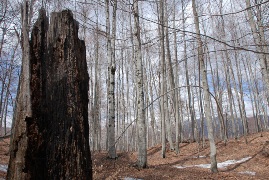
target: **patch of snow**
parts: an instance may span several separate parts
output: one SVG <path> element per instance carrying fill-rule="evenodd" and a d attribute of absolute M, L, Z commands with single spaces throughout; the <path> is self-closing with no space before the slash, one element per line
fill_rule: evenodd
<path fill-rule="evenodd" d="M 190 167 L 194 167 L 192 166 L 173 166 L 179 169 L 189 168 Z"/>
<path fill-rule="evenodd" d="M 224 162 L 220 163 L 218 163 L 218 168 L 225 168 L 229 166 L 230 165 L 244 162 L 250 159 L 252 157 L 245 157 L 247 158 L 243 158 L 240 160 L 235 161 L 237 160 L 228 160 Z"/>
<path fill-rule="evenodd" d="M 211 166 L 211 164 L 201 164 L 199 165 L 194 165 L 194 167 L 206 168 L 210 168 Z M 219 166 L 218 165 L 218 167 L 219 167 Z"/>
<path fill-rule="evenodd" d="M 256 174 L 256 172 L 249 171 L 246 171 L 242 172 L 238 172 L 241 174 L 246 174 L 255 176 Z"/>
<path fill-rule="evenodd" d="M 193 158 L 206 158 L 206 156 L 200 156 L 196 157 L 198 156 L 193 156 Z"/>
<path fill-rule="evenodd" d="M 225 168 L 229 166 L 230 165 L 244 162 L 250 159 L 252 157 L 245 157 L 247 158 L 243 158 L 239 160 L 228 160 L 217 164 L 217 167 L 220 168 Z M 186 166 L 175 166 L 175 167 L 180 169 L 184 168 L 193 167 L 208 168 L 212 167 L 211 166 L 211 164 L 198 164 L 200 165 Z"/>
<path fill-rule="evenodd" d="M 0 171 L 7 172 L 8 167 L 9 166 L 5 165 L 0 164 Z"/>

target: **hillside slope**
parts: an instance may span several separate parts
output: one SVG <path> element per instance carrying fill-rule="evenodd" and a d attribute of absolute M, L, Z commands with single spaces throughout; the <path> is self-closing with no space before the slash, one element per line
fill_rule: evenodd
<path fill-rule="evenodd" d="M 209 147 L 207 141 L 204 149 L 196 143 L 182 143 L 180 146 L 181 153 L 177 155 L 172 151 L 167 151 L 165 159 L 161 158 L 161 146 L 159 145 L 148 149 L 148 169 L 139 170 L 135 165 L 136 157 L 136 152 L 124 152 L 118 153 L 118 157 L 115 161 L 107 158 L 107 153 L 103 152 L 98 152 L 92 153 L 94 179 L 98 180 L 103 179 L 124 179 L 128 180 L 135 179 L 155 180 L 164 179 L 243 179 L 268 179 L 269 175 L 269 132 L 264 132 L 262 138 L 260 134 L 254 134 L 247 136 L 248 144 L 245 144 L 244 138 L 240 138 L 239 140 L 229 140 L 226 145 L 222 142 L 217 142 L 217 159 L 220 166 L 219 170 L 220 172 L 216 174 L 212 174 L 208 168 L 202 168 L 210 163 L 209 152 Z M 5 177 L 5 173 L 4 168 L 7 167 L 9 155 L 8 156 L 9 139 L 0 139 L 0 179 Z"/>
<path fill-rule="evenodd" d="M 94 173 L 94 179 L 127 179 L 129 178 L 150 180 L 157 179 L 269 179 L 269 132 L 264 132 L 262 138 L 260 134 L 254 134 L 247 136 L 248 144 L 245 144 L 244 138 L 240 138 L 239 140 L 229 140 L 226 145 L 222 142 L 217 142 L 217 150 L 218 152 L 217 159 L 220 166 L 219 170 L 220 172 L 216 174 L 212 174 L 209 169 L 202 167 L 210 164 L 209 151 L 208 143 L 204 148 L 200 147 L 198 151 L 198 143 L 184 143 L 180 145 L 181 151 L 179 155 L 176 155 L 175 152 L 167 151 L 167 156 L 165 159 L 161 158 L 161 145 L 148 149 L 148 168 L 146 169 L 140 170 L 135 167 L 136 153 L 126 152 L 119 153 L 119 156 L 117 160 L 112 160 L 105 158 L 107 157 L 106 153 L 93 153 Z"/>

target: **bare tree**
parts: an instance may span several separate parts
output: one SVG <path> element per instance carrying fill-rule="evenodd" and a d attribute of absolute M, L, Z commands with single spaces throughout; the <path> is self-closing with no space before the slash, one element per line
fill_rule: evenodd
<path fill-rule="evenodd" d="M 166 4 L 164 8 L 165 19 L 164 21 L 165 31 L 166 57 L 167 62 L 168 60 L 169 73 L 167 79 L 169 79 L 170 87 L 171 89 L 175 89 L 175 81 L 174 74 L 171 57 L 170 46 L 169 38 L 168 23 L 169 17 L 168 19 L 167 1 L 165 1 Z M 173 144 L 172 137 L 171 123 L 171 119 L 169 116 L 170 113 L 167 111 L 166 116 L 167 114 L 166 123 L 167 133 L 167 137 L 169 142 L 170 148 L 170 150 L 174 150 L 175 149 Z M 177 102 L 177 98 L 176 96 L 178 95 L 177 91 L 173 90 L 171 93 L 172 104 L 174 108 L 174 114 L 175 114 Z M 167 99 L 167 104 L 168 102 L 168 97 Z M 165 109 L 168 110 L 170 109 L 168 108 Z M 177 108 L 178 110 L 178 107 Z M 178 111 L 177 112 L 178 114 Z"/>
<path fill-rule="evenodd" d="M 257 20 L 255 23 L 255 18 L 252 11 L 250 0 L 246 0 L 247 13 L 249 22 L 256 47 L 257 51 L 261 52 L 268 53 L 268 51 L 265 40 L 264 34 L 264 30 L 262 25 L 260 22 L 259 14 L 262 12 L 257 12 L 258 16 L 257 15 Z M 268 54 L 262 54 L 260 53 L 259 52 L 258 57 L 260 61 L 261 71 L 265 84 L 267 91 L 267 101 L 269 105 L 269 69 L 267 66 L 267 64 L 269 60 Z"/>
<path fill-rule="evenodd" d="M 162 150 L 161 152 L 162 158 L 165 158 L 166 144 L 166 137 L 165 126 L 166 128 L 165 117 L 166 119 L 165 113 L 167 108 L 165 108 L 166 103 L 167 99 L 167 94 L 165 94 L 166 90 L 167 90 L 166 85 L 166 77 L 165 58 L 165 53 L 164 38 L 165 40 L 164 33 L 164 6 L 163 1 L 160 1 L 159 7 L 160 19 L 159 33 L 160 35 L 160 50 L 161 66 L 162 72 L 161 70 L 162 75 L 161 94 L 161 130 L 162 136 L 161 134 Z"/>
<path fill-rule="evenodd" d="M 107 44 L 108 48 L 107 49 L 109 64 L 109 69 L 108 67 L 109 75 L 108 82 L 109 90 L 108 94 L 109 98 L 108 117 L 109 115 L 108 132 L 107 134 L 108 138 L 108 154 L 110 158 L 116 158 L 115 137 L 115 74 L 116 70 L 115 59 L 115 50 L 116 22 L 116 18 L 117 0 L 114 0 L 113 10 L 112 31 L 112 37 L 110 34 L 110 23 L 109 4 L 109 0 L 106 0 L 106 24 Z"/>
<path fill-rule="evenodd" d="M 145 168 L 147 165 L 147 147 L 146 134 L 145 113 L 144 106 L 145 108 L 144 101 L 144 90 L 143 73 L 142 58 L 141 49 L 140 28 L 139 19 L 138 0 L 134 0 L 134 19 L 135 23 L 134 28 L 134 32 L 135 60 L 135 69 L 136 67 L 135 73 L 136 77 L 137 95 L 137 108 L 138 114 L 137 118 L 138 134 L 138 167 L 141 168 Z"/>
<path fill-rule="evenodd" d="M 195 120 L 193 108 L 192 104 L 192 100 L 190 88 L 190 84 L 189 75 L 188 67 L 187 50 L 186 41 L 185 24 L 185 20 L 186 22 L 185 15 L 185 11 L 184 4 L 183 0 L 181 2 L 182 17 L 183 25 L 183 37 L 184 55 L 185 71 L 186 81 L 188 97 L 188 107 L 189 113 L 191 117 L 191 128 L 192 138 L 194 141 L 196 140 L 195 135 L 195 129 L 194 131 L 195 125 Z"/>
<path fill-rule="evenodd" d="M 210 107 L 210 97 L 208 84 L 207 77 L 207 71 L 206 69 L 204 57 L 202 40 L 200 35 L 199 22 L 195 0 L 192 0 L 192 6 L 194 18 L 195 27 L 196 31 L 196 38 L 198 46 L 198 57 L 200 69 L 200 71 L 202 75 L 202 84 L 204 95 L 204 99 L 205 113 L 207 122 L 208 136 L 210 144 L 210 151 L 211 167 L 211 171 L 215 173 L 218 172 L 217 167 L 216 153 L 216 149 L 213 132 L 212 123 L 212 117 Z"/>

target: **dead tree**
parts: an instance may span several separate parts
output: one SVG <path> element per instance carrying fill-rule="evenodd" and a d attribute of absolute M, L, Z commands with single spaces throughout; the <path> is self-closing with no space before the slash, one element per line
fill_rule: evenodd
<path fill-rule="evenodd" d="M 78 39 L 78 24 L 73 18 L 72 12 L 68 10 L 51 14 L 50 26 L 44 10 L 41 10 L 39 17 L 33 28 L 30 43 L 30 87 L 32 113 L 31 117 L 16 117 L 15 122 L 14 131 L 7 179 L 92 179 L 91 158 L 89 144 L 88 108 L 88 85 L 89 77 L 87 71 L 85 42 Z M 23 130 L 19 125 L 23 121 L 26 125 Z M 24 141 L 21 141 L 21 137 L 18 133 L 24 134 Z"/>

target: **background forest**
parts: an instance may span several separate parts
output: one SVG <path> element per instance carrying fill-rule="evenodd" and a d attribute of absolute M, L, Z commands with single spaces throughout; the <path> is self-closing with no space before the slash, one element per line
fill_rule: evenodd
<path fill-rule="evenodd" d="M 38 17 L 38 10 L 43 6 L 49 16 L 50 12 L 71 9 L 74 17 L 80 24 L 79 37 L 84 40 L 86 45 L 89 79 L 89 100 L 90 148 L 94 151 L 109 150 L 111 158 L 115 156 L 115 152 L 111 152 L 111 147 L 115 145 L 115 150 L 122 151 L 137 151 L 139 143 L 139 117 L 144 117 L 146 140 L 146 146 L 150 147 L 168 141 L 171 150 L 180 151 L 174 142 L 187 141 L 196 141 L 203 144 L 206 138 L 227 140 L 229 138 L 236 138 L 254 132 L 260 132 L 268 129 L 269 75 L 269 70 L 267 64 L 269 60 L 268 38 L 269 16 L 269 1 L 261 0 L 198 0 L 166 0 L 162 1 L 148 0 L 140 0 L 136 9 L 132 0 L 113 1 L 85 0 L 45 0 L 39 1 L 31 0 L 29 8 L 29 30 Z M 12 114 L 15 103 L 20 72 L 22 55 L 21 44 L 21 0 L 2 0 L 0 7 L 0 119 L 2 136 L 9 134 L 12 126 Z M 137 57 L 141 57 L 141 67 L 137 69 Z M 144 115 L 140 116 L 141 106 Z"/>

